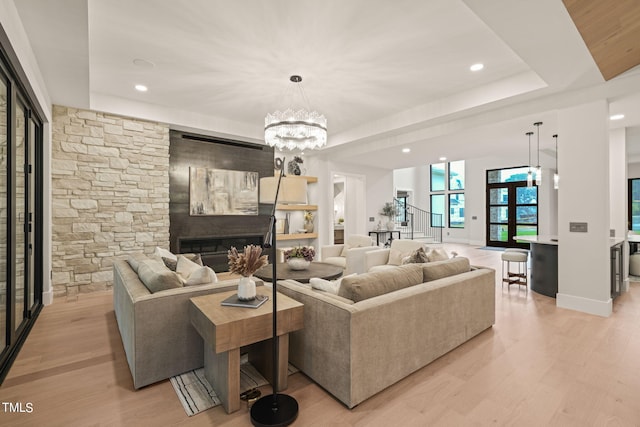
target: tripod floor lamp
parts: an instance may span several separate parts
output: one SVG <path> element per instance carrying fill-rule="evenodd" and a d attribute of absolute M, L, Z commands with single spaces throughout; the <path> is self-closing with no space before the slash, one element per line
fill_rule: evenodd
<path fill-rule="evenodd" d="M 306 179 L 297 177 L 285 177 L 283 169 L 284 159 L 276 159 L 277 176 L 260 178 L 260 203 L 273 203 L 269 228 L 264 239 L 264 248 L 271 248 L 272 278 L 273 296 L 272 301 L 273 305 L 272 316 L 273 333 L 272 342 L 273 356 L 272 395 L 265 396 L 258 400 L 251 408 L 251 421 L 254 426 L 285 426 L 294 422 L 298 414 L 298 402 L 292 397 L 278 392 L 278 368 L 279 364 L 278 355 L 277 314 L 277 276 L 276 221 L 275 214 L 278 203 L 285 204 L 303 204 L 307 202 Z"/>

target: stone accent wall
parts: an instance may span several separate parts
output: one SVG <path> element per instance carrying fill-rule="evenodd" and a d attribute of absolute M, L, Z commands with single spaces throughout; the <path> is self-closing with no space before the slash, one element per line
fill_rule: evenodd
<path fill-rule="evenodd" d="M 108 114 L 59 106 L 53 107 L 52 174 L 52 255 L 54 296 L 72 296 L 78 293 L 109 289 L 112 284 L 112 261 L 134 252 L 152 253 L 156 246 L 169 248 L 169 125 Z"/>

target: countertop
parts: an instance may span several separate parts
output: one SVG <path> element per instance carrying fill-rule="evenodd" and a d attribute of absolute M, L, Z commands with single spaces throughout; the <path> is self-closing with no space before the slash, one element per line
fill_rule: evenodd
<path fill-rule="evenodd" d="M 527 236 L 515 236 L 513 240 L 525 241 L 530 243 L 543 244 L 554 245 L 558 245 L 558 236 L 554 235 L 531 235 Z M 610 246 L 616 245 L 625 241 L 625 238 L 619 237 L 614 238 L 609 239 Z M 630 241 L 635 241 L 640 242 L 640 236 L 633 236 L 634 240 L 629 236 Z"/>

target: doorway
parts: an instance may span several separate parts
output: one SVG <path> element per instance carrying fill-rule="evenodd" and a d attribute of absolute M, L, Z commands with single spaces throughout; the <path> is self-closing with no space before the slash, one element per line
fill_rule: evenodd
<path fill-rule="evenodd" d="M 487 170 L 486 193 L 486 201 L 487 213 L 486 246 L 510 248 L 529 248 L 529 243 L 515 240 L 514 236 L 533 235 L 538 235 L 538 188 L 535 184 L 531 186 L 527 186 L 528 167 L 512 168 L 492 170 Z"/>
<path fill-rule="evenodd" d="M 334 240 L 345 239 L 348 235 L 355 234 L 366 234 L 366 197 L 365 178 L 364 176 L 338 172 L 333 172 L 333 200 L 334 204 L 333 219 Z"/>

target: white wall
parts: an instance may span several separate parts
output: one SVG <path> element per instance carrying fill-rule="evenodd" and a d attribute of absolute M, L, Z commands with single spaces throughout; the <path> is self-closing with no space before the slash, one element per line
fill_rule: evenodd
<path fill-rule="evenodd" d="M 612 302 L 610 296 L 610 242 L 609 238 L 610 220 L 610 195 L 608 105 L 605 99 L 594 102 L 560 110 L 558 114 L 559 132 L 562 138 L 562 144 L 558 144 L 561 181 L 558 198 L 558 282 L 557 306 L 608 317 L 612 309 Z M 570 222 L 583 222 L 588 224 L 588 232 L 569 232 Z"/>

